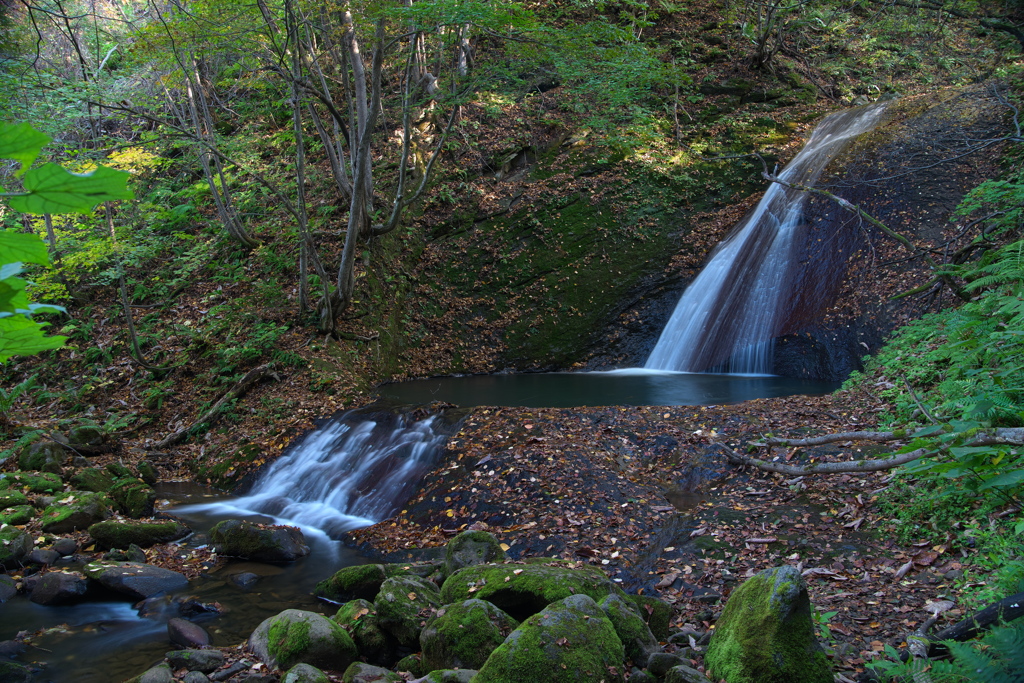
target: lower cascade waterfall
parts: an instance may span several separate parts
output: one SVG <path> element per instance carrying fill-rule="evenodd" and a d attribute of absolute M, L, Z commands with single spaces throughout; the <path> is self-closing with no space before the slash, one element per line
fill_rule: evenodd
<path fill-rule="evenodd" d="M 337 416 L 298 440 L 262 474 L 248 495 L 233 500 L 200 506 L 207 510 L 232 514 L 258 514 L 272 517 L 276 522 L 321 532 L 334 539 L 345 531 L 373 524 L 394 514 L 407 501 L 422 478 L 435 464 L 447 438 L 447 430 L 441 427 L 442 418 L 436 415 L 418 419 L 414 414 L 355 410 Z"/>
<path fill-rule="evenodd" d="M 645 365 L 646 369 L 691 372 L 717 372 L 767 374 L 772 372 L 773 339 L 778 336 L 787 316 L 786 304 L 793 277 L 792 254 L 803 225 L 803 212 L 808 193 L 772 183 L 759 203 L 725 238 L 712 252 L 705 266 L 685 291 Z M 805 146 L 780 174 L 780 179 L 790 183 L 812 186 L 828 163 L 853 139 L 875 127 L 881 120 L 885 105 L 880 103 L 836 113 L 825 118 L 814 130 Z"/>

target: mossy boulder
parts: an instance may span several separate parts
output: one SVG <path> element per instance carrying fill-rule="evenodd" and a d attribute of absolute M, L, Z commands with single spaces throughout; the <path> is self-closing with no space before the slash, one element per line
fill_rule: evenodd
<path fill-rule="evenodd" d="M 418 678 L 423 676 L 426 672 L 422 664 L 422 657 L 420 653 L 414 653 L 399 660 L 393 667 L 396 672 L 407 672 Z"/>
<path fill-rule="evenodd" d="M 358 657 L 356 648 L 347 632 L 336 623 L 316 613 L 291 608 L 263 621 L 248 639 L 248 647 L 263 663 L 272 668 L 289 669 L 299 663 L 306 663 L 321 669 L 342 672 Z"/>
<path fill-rule="evenodd" d="M 437 612 L 436 617 L 429 620 L 420 635 L 423 666 L 428 671 L 443 669 L 479 669 L 491 654 L 520 623 L 489 602 L 477 598 L 445 606 Z"/>
<path fill-rule="evenodd" d="M 210 541 L 221 554 L 262 562 L 291 562 L 310 553 L 301 530 L 288 526 L 265 526 L 241 520 L 224 520 L 213 527 L 210 532 Z"/>
<path fill-rule="evenodd" d="M 171 542 L 182 538 L 190 533 L 190 529 L 179 522 L 170 520 L 159 522 L 131 522 L 109 521 L 100 522 L 92 525 L 88 528 L 88 532 L 100 547 L 107 549 L 116 548 L 124 549 L 134 544 L 142 548 L 150 547 L 157 544 Z"/>
<path fill-rule="evenodd" d="M 41 515 L 43 531 L 48 533 L 63 534 L 86 528 L 97 522 L 107 519 L 110 515 L 110 501 L 104 493 L 73 491 L 56 499 L 53 504 L 47 507 Z"/>
<path fill-rule="evenodd" d="M 70 480 L 71 485 L 80 490 L 98 492 L 108 492 L 114 483 L 115 477 L 104 468 L 90 467 L 81 470 L 72 476 Z"/>
<path fill-rule="evenodd" d="M 596 568 L 584 567 L 576 569 L 538 564 L 516 565 L 478 565 L 465 568 L 448 577 L 442 586 L 441 597 L 444 605 L 473 598 L 487 600 L 520 621 L 538 612 L 550 604 L 576 594 L 588 595 L 597 602 L 612 592 L 625 595 L 605 574 Z"/>
<path fill-rule="evenodd" d="M 628 598 L 637 606 L 637 611 L 645 621 L 656 639 L 660 641 L 666 640 L 670 634 L 670 624 L 673 613 L 673 609 L 671 605 L 656 597 L 643 595 L 629 595 Z"/>
<path fill-rule="evenodd" d="M 130 478 L 134 476 L 130 469 L 122 463 L 117 461 L 111 461 L 104 467 L 115 479 Z"/>
<path fill-rule="evenodd" d="M 396 683 L 406 680 L 397 674 L 387 669 L 362 662 L 354 662 L 345 671 L 342 677 L 342 683 Z"/>
<path fill-rule="evenodd" d="M 361 656 L 374 663 L 388 665 L 393 662 L 398 643 L 396 639 L 380 627 L 374 604 L 364 599 L 356 599 L 343 604 L 332 619 L 348 631 Z"/>
<path fill-rule="evenodd" d="M 446 546 L 445 561 L 445 570 L 447 575 L 453 574 L 460 569 L 467 567 L 481 564 L 503 562 L 506 558 L 505 553 L 496 537 L 489 533 L 482 531 L 466 531 L 453 538 Z"/>
<path fill-rule="evenodd" d="M 32 536 L 21 530 L 11 527 L 0 528 L 0 566 L 9 569 L 13 569 L 19 566 L 25 557 L 33 548 Z"/>
<path fill-rule="evenodd" d="M 214 649 L 186 649 L 167 652 L 165 657 L 174 669 L 184 669 L 206 673 L 214 671 L 224 664 L 225 658 L 221 651 Z"/>
<path fill-rule="evenodd" d="M 413 646 L 417 644 L 423 623 L 441 604 L 440 594 L 435 584 L 428 580 L 414 575 L 395 576 L 384 581 L 378 594 L 375 598 L 374 604 L 380 626 L 397 639 L 400 645 Z"/>
<path fill-rule="evenodd" d="M 35 515 L 36 509 L 30 505 L 19 505 L 0 509 L 0 524 L 17 525 L 22 525 L 28 523 Z"/>
<path fill-rule="evenodd" d="M 5 509 L 11 507 L 20 506 L 29 504 L 29 499 L 25 494 L 20 491 L 12 489 L 8 489 L 6 490 L 0 490 L 0 509 Z"/>
<path fill-rule="evenodd" d="M 617 634 L 625 649 L 626 657 L 639 667 L 646 666 L 649 655 L 659 649 L 658 642 L 646 623 L 635 610 L 634 604 L 627 599 L 615 593 L 611 593 L 602 600 L 599 605 L 611 622 Z"/>
<path fill-rule="evenodd" d="M 315 667 L 305 663 L 299 663 L 292 667 L 281 679 L 281 683 L 330 683 L 330 680 L 324 672 Z"/>
<path fill-rule="evenodd" d="M 373 600 L 380 591 L 380 587 L 387 578 L 383 565 L 377 564 L 369 564 L 344 567 L 327 579 L 316 584 L 314 590 L 315 596 L 331 601 L 340 603 L 358 599 Z"/>
<path fill-rule="evenodd" d="M 19 455 L 19 466 L 24 470 L 33 470 L 60 475 L 71 456 L 69 451 L 60 444 L 53 441 L 40 441 L 24 447 Z"/>
<path fill-rule="evenodd" d="M 104 433 L 100 427 L 93 425 L 85 425 L 72 428 L 67 435 L 69 444 L 73 446 L 83 446 L 95 448 L 104 445 L 106 437 Z"/>
<path fill-rule="evenodd" d="M 7 683 L 32 683 L 35 679 L 31 670 L 27 667 L 21 664 L 3 659 L 0 659 L 0 681 Z"/>
<path fill-rule="evenodd" d="M 16 471 L 9 473 L 0 474 L 0 490 L 14 489 L 36 493 L 52 493 L 61 491 L 64 485 L 60 477 L 53 473 Z"/>
<path fill-rule="evenodd" d="M 705 657 L 705 664 L 713 680 L 724 679 L 729 683 L 781 683 L 793 681 L 804 683 L 832 683 L 833 675 L 824 652 L 815 638 L 809 598 L 805 582 L 797 569 L 789 565 L 762 571 L 746 581 L 732 593 L 717 624 Z"/>
<path fill-rule="evenodd" d="M 133 477 L 123 477 L 116 480 L 109 490 L 109 494 L 116 504 L 121 513 L 131 518 L 149 517 L 153 514 L 156 497 L 155 490 L 140 479 Z"/>
<path fill-rule="evenodd" d="M 444 669 L 429 672 L 424 678 L 424 683 L 470 683 L 474 678 L 478 672 L 470 669 Z"/>
<path fill-rule="evenodd" d="M 549 605 L 520 625 L 490 656 L 475 678 L 473 683 L 511 683 L 541 681 L 548 683 L 611 683 L 624 681 L 624 649 L 611 622 L 593 599 L 586 595 L 574 595 Z"/>
<path fill-rule="evenodd" d="M 159 472 L 154 464 L 147 460 L 137 463 L 136 469 L 140 477 L 146 484 L 155 485 L 159 477 Z"/>

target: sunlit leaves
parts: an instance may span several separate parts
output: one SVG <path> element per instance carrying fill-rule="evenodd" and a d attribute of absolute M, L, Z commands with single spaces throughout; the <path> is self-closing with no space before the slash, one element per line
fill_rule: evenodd
<path fill-rule="evenodd" d="M 73 173 L 54 163 L 49 163 L 27 172 L 24 179 L 25 193 L 9 197 L 10 206 L 17 211 L 36 214 L 87 213 L 99 203 L 133 198 L 133 194 L 127 187 L 128 172 L 115 170 L 101 166 L 88 173 L 82 174 Z"/>

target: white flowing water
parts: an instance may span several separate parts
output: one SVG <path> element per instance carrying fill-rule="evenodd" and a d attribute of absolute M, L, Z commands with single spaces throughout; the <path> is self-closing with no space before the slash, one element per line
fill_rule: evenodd
<path fill-rule="evenodd" d="M 705 266 L 685 291 L 645 365 L 649 369 L 695 372 L 713 371 L 750 374 L 771 374 L 773 342 L 786 319 L 785 302 L 791 299 L 788 290 L 792 281 L 792 254 L 795 242 L 803 228 L 803 210 L 809 194 L 772 183 L 759 203 L 726 237 L 712 252 Z M 856 137 L 872 129 L 881 119 L 885 104 L 876 104 L 831 114 L 816 127 L 806 145 L 779 175 L 783 181 L 812 187 L 829 161 Z"/>
<path fill-rule="evenodd" d="M 417 420 L 405 414 L 351 411 L 335 418 L 306 435 L 277 460 L 258 480 L 248 495 L 239 498 L 180 508 L 176 512 L 202 511 L 219 515 L 260 515 L 270 517 L 276 523 L 293 525 L 307 531 L 335 538 L 345 531 L 370 525 L 392 515 L 406 502 L 421 478 L 433 465 L 447 437 L 443 430 L 435 430 L 436 415 Z"/>

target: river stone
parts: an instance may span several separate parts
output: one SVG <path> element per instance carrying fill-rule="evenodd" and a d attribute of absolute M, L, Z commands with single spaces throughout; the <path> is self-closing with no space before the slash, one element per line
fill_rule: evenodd
<path fill-rule="evenodd" d="M 109 491 L 109 495 L 113 499 L 121 513 L 131 518 L 139 518 L 152 516 L 156 497 L 155 490 L 140 479 L 132 476 L 117 478 Z"/>
<path fill-rule="evenodd" d="M 51 564 L 60 558 L 60 554 L 51 549 L 40 549 L 38 548 L 31 551 L 26 557 L 26 562 L 31 564 L 42 565 L 47 565 Z"/>
<path fill-rule="evenodd" d="M 222 666 L 225 660 L 223 653 L 215 649 L 186 649 L 167 652 L 165 656 L 173 669 L 184 669 L 206 673 L 212 672 Z"/>
<path fill-rule="evenodd" d="M 768 683 L 776 681 L 800 681 L 804 683 L 832 683 L 833 676 L 825 654 L 815 637 L 807 586 L 797 568 L 787 565 L 762 571 L 746 581 L 732 593 L 717 623 L 705 656 L 705 664 L 710 676 L 716 680 L 724 678 L 731 683 Z"/>
<path fill-rule="evenodd" d="M 610 593 L 625 594 L 600 570 L 590 567 L 575 569 L 537 564 L 527 565 L 478 565 L 465 568 L 448 577 L 442 586 L 441 595 L 443 605 L 474 598 L 490 602 L 520 621 L 538 612 L 547 605 L 575 594 L 585 594 L 596 600 L 601 600 Z"/>
<path fill-rule="evenodd" d="M 486 661 L 492 651 L 498 647 L 520 623 L 490 603 L 479 599 L 472 599 L 457 603 L 451 604 L 438 611 L 436 617 L 429 620 L 420 634 L 419 640 L 422 653 L 422 666 L 428 671 L 444 669 L 479 669 Z"/>
<path fill-rule="evenodd" d="M 624 681 L 624 649 L 616 634 L 613 626 L 596 602 L 588 595 L 574 595 L 549 605 L 520 625 L 490 656 L 475 678 L 473 683 L 507 683 L 511 681 L 544 681 L 548 683 L 611 683 Z"/>
<path fill-rule="evenodd" d="M 663 683 L 712 683 L 709 679 L 697 670 L 687 665 L 677 665 L 668 670 L 663 680 Z"/>
<path fill-rule="evenodd" d="M 105 441 L 105 435 L 100 427 L 92 425 L 84 425 L 73 428 L 69 431 L 67 437 L 69 444 L 73 446 L 82 446 L 95 448 L 103 445 Z"/>
<path fill-rule="evenodd" d="M 70 458 L 70 454 L 61 444 L 51 441 L 37 442 L 23 448 L 19 456 L 19 466 L 24 470 L 33 470 L 61 475 L 64 466 Z"/>
<path fill-rule="evenodd" d="M 242 572 L 240 573 L 234 574 L 229 577 L 231 583 L 244 590 L 252 589 L 260 580 L 260 576 L 251 572 Z"/>
<path fill-rule="evenodd" d="M 25 557 L 33 548 L 33 541 L 31 536 L 22 530 L 12 527 L 4 527 L 0 532 L 0 566 L 9 569 L 14 569 L 20 566 Z"/>
<path fill-rule="evenodd" d="M 332 621 L 316 613 L 292 609 L 288 609 L 273 617 L 264 620 L 251 635 L 248 641 L 248 648 L 267 666 L 276 669 L 287 669 L 299 663 L 306 663 L 326 670 L 343 671 L 359 656 L 356 648 L 347 632 Z"/>
<path fill-rule="evenodd" d="M 70 482 L 72 486 L 79 490 L 98 492 L 106 492 L 113 486 L 115 478 L 106 469 L 95 467 L 88 467 L 79 471 L 71 477 Z"/>
<path fill-rule="evenodd" d="M 17 588 L 15 580 L 6 574 L 0 574 L 0 604 L 4 603 L 12 597 L 17 594 Z"/>
<path fill-rule="evenodd" d="M 496 537 L 489 533 L 482 531 L 466 531 L 453 538 L 446 546 L 445 563 L 446 574 L 450 575 L 463 568 L 481 564 L 503 562 L 506 558 L 505 553 Z"/>
<path fill-rule="evenodd" d="M 130 562 L 93 561 L 82 569 L 89 578 L 97 581 L 106 588 L 128 596 L 137 601 L 160 594 L 184 590 L 188 587 L 188 579 L 182 574 L 166 569 L 146 564 Z"/>
<path fill-rule="evenodd" d="M 658 641 L 642 618 L 637 614 L 633 603 L 615 593 L 611 593 L 603 599 L 599 605 L 611 622 L 625 649 L 627 658 L 637 665 L 642 666 L 647 662 L 650 655 L 659 650 Z"/>
<path fill-rule="evenodd" d="M 404 678 L 393 672 L 385 668 L 361 662 L 354 662 L 345 671 L 342 677 L 342 683 L 397 683 L 405 680 Z"/>
<path fill-rule="evenodd" d="M 205 647 L 211 644 L 211 638 L 209 633 L 201 626 L 183 618 L 176 617 L 169 620 L 167 624 L 168 635 L 172 644 L 187 648 L 198 648 Z"/>
<path fill-rule="evenodd" d="M 31 683 L 34 679 L 33 675 L 30 669 L 22 665 L 15 662 L 0 659 L 0 683 Z"/>
<path fill-rule="evenodd" d="M 292 667 L 281 679 L 281 683 L 330 683 L 330 680 L 324 672 L 317 668 L 305 663 L 299 663 Z"/>
<path fill-rule="evenodd" d="M 4 508 L 0 509 L 0 525 L 4 524 L 13 526 L 26 524 L 32 520 L 36 513 L 35 508 L 30 505 L 19 505 L 12 507 Z"/>
<path fill-rule="evenodd" d="M 76 572 L 69 572 L 56 571 L 46 573 L 33 587 L 29 599 L 36 604 L 51 606 L 71 604 L 79 601 L 84 598 L 88 588 L 88 582 L 84 576 Z"/>
<path fill-rule="evenodd" d="M 31 472 L 13 472 L 0 474 L 0 489 L 26 489 L 33 493 L 50 493 L 62 491 L 64 485 L 59 476 L 53 473 Z"/>
<path fill-rule="evenodd" d="M 435 584 L 427 579 L 412 575 L 391 577 L 385 581 L 374 601 L 377 617 L 381 627 L 396 638 L 401 646 L 417 646 L 424 619 L 434 610 L 441 606 L 440 594 Z"/>
<path fill-rule="evenodd" d="M 216 547 L 218 553 L 261 562 L 289 562 L 309 554 L 309 549 L 300 530 L 289 526 L 263 526 L 240 520 L 225 520 L 215 525 L 210 532 L 211 543 Z"/>
<path fill-rule="evenodd" d="M 314 592 L 316 596 L 328 600 L 341 603 L 358 599 L 373 600 L 379 592 L 382 584 L 388 578 L 382 565 L 378 564 L 369 564 L 345 567 L 339 570 L 329 578 L 318 583 L 315 587 Z"/>
<path fill-rule="evenodd" d="M 636 607 L 636 611 L 647 624 L 657 641 L 663 641 L 669 638 L 670 632 L 670 624 L 673 613 L 673 606 L 658 598 L 652 596 L 631 594 L 626 596 Z"/>
<path fill-rule="evenodd" d="M 381 628 L 373 603 L 362 599 L 346 602 L 331 619 L 347 630 L 361 655 L 370 661 L 389 666 L 394 659 L 398 643 L 396 639 Z"/>
<path fill-rule="evenodd" d="M 44 510 L 41 516 L 43 532 L 57 534 L 64 534 L 87 528 L 91 525 L 110 517 L 110 501 L 103 493 L 72 491 L 55 499 L 53 503 Z"/>
<path fill-rule="evenodd" d="M 73 538 L 62 538 L 55 541 L 52 546 L 52 549 L 64 557 L 72 555 L 78 550 L 78 544 Z"/>
<path fill-rule="evenodd" d="M 169 520 L 158 522 L 136 522 L 106 521 L 93 524 L 88 528 L 88 532 L 100 547 L 107 549 L 114 548 L 126 548 L 133 544 L 143 548 L 147 548 L 157 544 L 166 543 L 183 538 L 191 532 L 189 528 L 178 522 Z"/>
<path fill-rule="evenodd" d="M 203 673 L 199 671 L 189 671 L 181 679 L 183 683 L 209 683 L 210 679 Z"/>
<path fill-rule="evenodd" d="M 468 683 L 475 678 L 478 671 L 469 669 L 444 669 L 431 671 L 422 680 L 426 683 Z"/>

